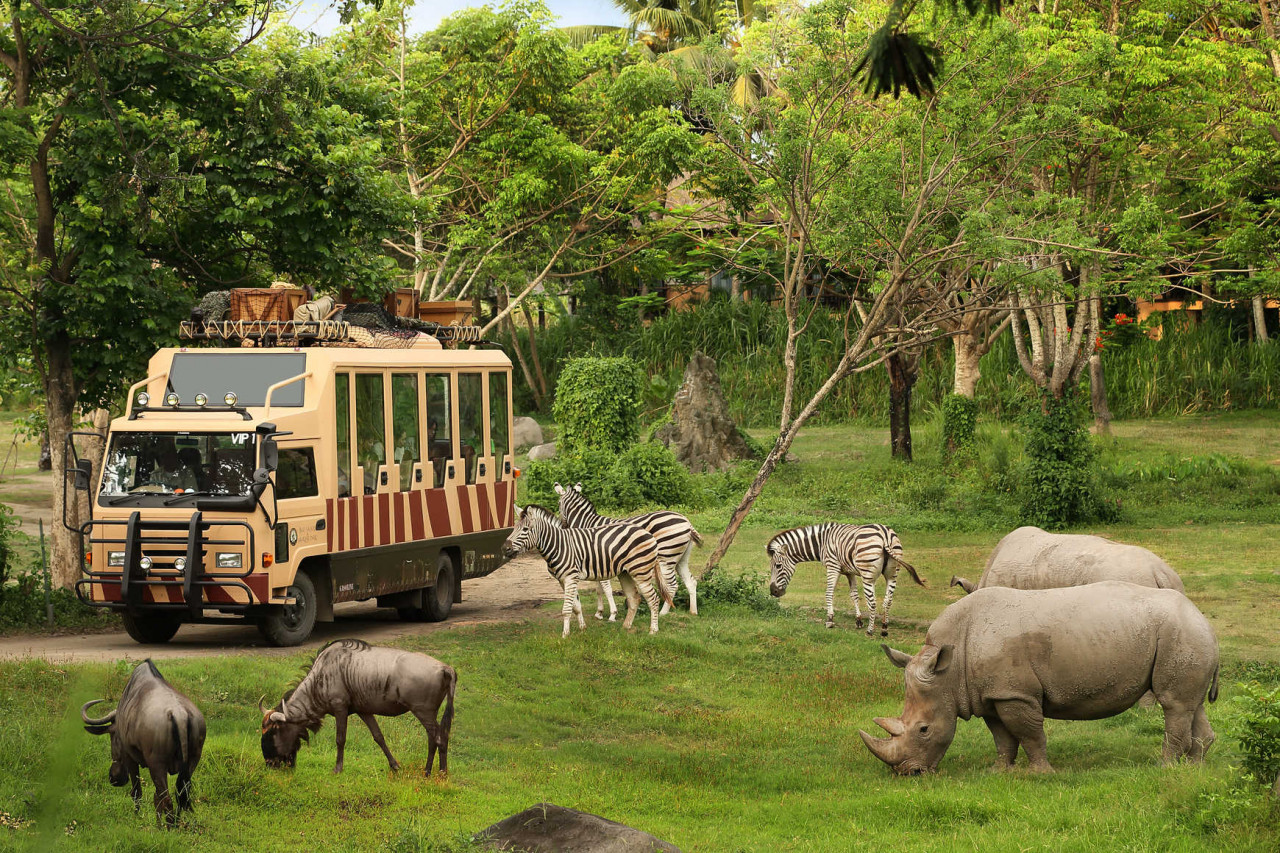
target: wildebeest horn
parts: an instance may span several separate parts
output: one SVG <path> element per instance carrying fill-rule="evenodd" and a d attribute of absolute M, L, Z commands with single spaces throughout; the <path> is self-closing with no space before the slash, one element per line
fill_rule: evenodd
<path fill-rule="evenodd" d="M 265 707 L 264 702 L 266 698 L 266 694 L 263 694 L 258 701 L 258 706 L 260 711 L 263 715 L 265 717 L 269 710 Z"/>
<path fill-rule="evenodd" d="M 82 720 L 86 725 L 95 726 L 102 726 L 107 725 L 114 721 L 118 709 L 111 710 L 105 717 L 96 720 L 92 719 L 87 716 L 87 709 L 96 704 L 106 701 L 105 699 L 94 699 L 82 705 L 81 712 Z"/>
<path fill-rule="evenodd" d="M 879 759 L 890 766 L 894 766 L 898 764 L 897 758 L 898 744 L 887 738 L 876 738 L 859 729 L 859 734 L 868 749 Z"/>

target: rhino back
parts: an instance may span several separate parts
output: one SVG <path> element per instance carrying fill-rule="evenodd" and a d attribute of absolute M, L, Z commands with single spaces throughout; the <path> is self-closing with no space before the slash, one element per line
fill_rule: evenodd
<path fill-rule="evenodd" d="M 1185 670 L 1188 696 L 1202 695 L 1217 665 L 1217 645 L 1211 628 L 1201 613 L 1179 592 L 1110 581 L 1086 586 L 1041 590 L 1020 590 L 994 587 L 980 590 L 948 607 L 925 642 L 940 645 L 963 630 L 965 688 L 973 715 L 992 713 L 994 700 L 1023 699 L 1042 704 L 1046 718 L 1091 719 L 1114 715 L 1132 706 L 1151 685 L 1154 666 Z"/>
<path fill-rule="evenodd" d="M 1111 580 L 1122 581 L 1149 587 L 1183 590 L 1181 579 L 1163 560 L 1149 550 L 1091 535 L 1050 533 L 1034 527 L 1023 527 L 1013 532 L 997 545 L 979 584 L 979 588 L 1006 587 L 1028 590 L 1079 586 Z"/>

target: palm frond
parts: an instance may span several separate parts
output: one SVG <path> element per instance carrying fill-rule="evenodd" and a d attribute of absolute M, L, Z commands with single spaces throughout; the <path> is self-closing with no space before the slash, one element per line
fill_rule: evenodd
<path fill-rule="evenodd" d="M 888 21 L 873 35 L 867 50 L 855 69 L 855 74 L 864 76 L 864 91 L 876 98 L 891 90 L 896 100 L 904 88 L 916 98 L 932 94 L 939 74 L 938 65 L 940 54 L 936 47 L 924 43 L 913 33 L 895 30 Z"/>
<path fill-rule="evenodd" d="M 558 28 L 558 32 L 567 36 L 570 47 L 576 50 L 603 37 L 615 34 L 628 32 L 628 28 L 624 27 L 605 25 L 576 25 Z"/>

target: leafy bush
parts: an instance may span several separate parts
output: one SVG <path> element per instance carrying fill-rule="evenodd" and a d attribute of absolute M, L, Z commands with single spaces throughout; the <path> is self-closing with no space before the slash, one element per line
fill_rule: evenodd
<path fill-rule="evenodd" d="M 651 443 L 633 445 L 619 457 L 613 471 L 613 477 L 617 482 L 615 494 L 621 496 L 625 485 L 628 496 L 632 489 L 639 497 L 637 504 L 655 504 L 661 506 L 686 506 L 694 503 L 694 486 L 692 475 L 675 457 L 669 448 L 659 443 Z"/>
<path fill-rule="evenodd" d="M 575 359 L 566 365 L 557 383 L 553 413 L 562 430 L 557 450 L 562 455 L 574 455 L 589 449 L 622 452 L 638 439 L 643 384 L 641 371 L 631 359 L 587 357 Z"/>
<path fill-rule="evenodd" d="M 1048 529 L 1058 529 L 1090 521 L 1113 519 L 1116 512 L 1114 504 L 1109 504 L 1102 499 L 1095 454 L 1088 433 L 1083 429 L 1079 405 L 1073 396 L 1058 400 L 1045 397 L 1043 409 L 1030 411 L 1024 416 L 1026 428 L 1025 450 L 1026 460 L 1021 476 L 1020 494 L 1022 521 Z"/>
<path fill-rule="evenodd" d="M 1280 686 L 1266 687 L 1255 681 L 1239 685 L 1242 693 L 1233 700 L 1241 710 L 1236 733 L 1244 763 L 1244 769 L 1258 782 L 1269 785 L 1274 783 L 1280 775 Z"/>
<path fill-rule="evenodd" d="M 647 506 L 674 507 L 699 506 L 702 491 L 694 478 L 675 458 L 673 453 L 661 443 L 651 442 L 632 446 L 620 454 L 598 450 L 585 450 L 578 454 L 531 462 L 521 478 L 520 503 L 538 503 L 553 509 L 559 504 L 553 486 L 557 482 L 567 486 L 582 482 L 584 492 L 601 512 L 628 512 Z"/>
<path fill-rule="evenodd" d="M 943 419 L 943 435 L 947 454 L 955 454 L 969 451 L 974 446 L 977 424 L 978 406 L 976 400 L 957 394 L 953 394 L 944 399 L 942 407 Z"/>
<path fill-rule="evenodd" d="M 733 576 L 720 569 L 698 582 L 698 595 L 700 612 L 710 605 L 713 609 L 718 606 L 743 608 L 760 615 L 779 615 L 783 612 L 779 600 L 767 592 L 768 578 L 758 573 L 749 573 Z M 682 585 L 675 599 L 677 608 L 688 608 L 688 593 Z"/>

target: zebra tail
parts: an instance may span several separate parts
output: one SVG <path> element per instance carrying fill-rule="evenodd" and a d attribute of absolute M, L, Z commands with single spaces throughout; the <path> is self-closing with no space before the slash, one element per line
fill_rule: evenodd
<path fill-rule="evenodd" d="M 662 566 L 655 561 L 655 583 L 662 599 L 669 606 L 674 607 L 674 596 L 676 591 L 671 580 L 668 578 L 667 573 Z"/>
<path fill-rule="evenodd" d="M 928 588 L 927 582 L 921 578 L 917 571 L 912 565 L 901 558 L 888 553 L 888 556 L 896 562 L 901 567 L 906 569 L 917 584 L 923 587 Z"/>
<path fill-rule="evenodd" d="M 696 546 L 701 547 L 704 542 L 703 537 L 699 534 L 697 530 L 690 526 L 689 531 L 690 539 Z"/>

